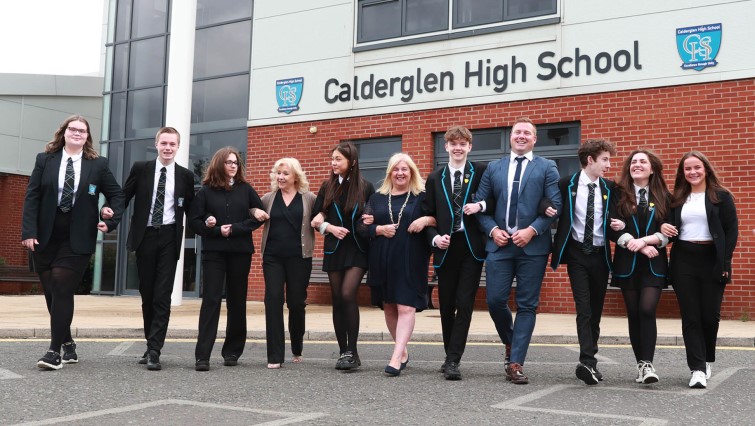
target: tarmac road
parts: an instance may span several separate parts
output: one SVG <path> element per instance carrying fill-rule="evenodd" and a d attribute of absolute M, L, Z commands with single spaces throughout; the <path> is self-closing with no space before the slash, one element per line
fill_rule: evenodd
<path fill-rule="evenodd" d="M 334 342 L 306 342 L 303 364 L 286 363 L 281 370 L 266 370 L 264 341 L 250 340 L 237 367 L 223 367 L 217 342 L 209 373 L 194 372 L 193 340 L 169 339 L 162 353 L 163 370 L 155 373 L 136 363 L 145 348 L 139 339 L 77 339 L 81 363 L 65 366 L 59 371 L 41 371 L 34 366 L 47 347 L 47 340 L 5 339 L 0 341 L 0 425 L 29 424 L 149 424 L 172 425 L 205 424 L 256 425 L 309 424 L 321 425 L 368 424 L 466 425 L 532 424 L 649 425 L 751 425 L 755 416 L 755 356 L 755 348 L 721 348 L 706 390 L 689 389 L 683 347 L 667 346 L 657 348 L 655 363 L 661 381 L 653 385 L 635 384 L 636 370 L 630 348 L 624 345 L 601 345 L 599 367 L 606 379 L 597 386 L 586 386 L 573 375 L 578 355 L 576 345 L 531 345 L 525 368 L 532 384 L 516 386 L 504 380 L 500 344 L 469 343 L 461 368 L 464 380 L 457 382 L 445 381 L 439 372 L 443 351 L 441 343 L 410 343 L 410 366 L 396 379 L 381 374 L 393 346 L 384 342 L 360 342 L 361 369 L 349 373 L 333 370 L 338 348 Z"/>

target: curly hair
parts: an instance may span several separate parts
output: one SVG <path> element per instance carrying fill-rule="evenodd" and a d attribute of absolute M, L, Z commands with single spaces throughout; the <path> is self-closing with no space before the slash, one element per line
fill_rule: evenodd
<path fill-rule="evenodd" d="M 287 166 L 294 177 L 294 180 L 296 191 L 300 193 L 305 193 L 309 191 L 309 183 L 299 161 L 294 158 L 281 158 L 275 162 L 270 172 L 271 186 L 271 191 L 275 192 L 279 190 L 279 187 L 277 179 L 277 175 L 278 169 L 282 166 Z"/>
<path fill-rule="evenodd" d="M 96 159 L 99 155 L 93 147 L 93 142 L 89 123 L 82 115 L 72 115 L 64 120 L 54 134 L 53 139 L 45 145 L 45 153 L 52 153 L 57 152 L 63 149 L 65 145 L 65 133 L 70 123 L 74 121 L 79 121 L 85 124 L 87 133 L 85 142 L 82 153 L 84 158 L 88 160 Z"/>

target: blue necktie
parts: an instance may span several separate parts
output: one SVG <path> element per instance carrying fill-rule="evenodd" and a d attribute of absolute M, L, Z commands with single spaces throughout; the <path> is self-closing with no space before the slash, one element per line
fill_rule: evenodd
<path fill-rule="evenodd" d="M 524 157 L 516 157 L 517 165 L 515 172 L 514 178 L 512 184 L 512 188 L 510 196 L 509 212 L 508 219 L 508 228 L 512 229 L 516 227 L 517 213 L 517 207 L 521 174 Z"/>

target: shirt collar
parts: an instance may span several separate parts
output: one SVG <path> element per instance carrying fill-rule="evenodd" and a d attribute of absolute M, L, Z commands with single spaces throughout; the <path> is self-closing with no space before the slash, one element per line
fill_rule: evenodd
<path fill-rule="evenodd" d="M 532 151 L 530 151 L 520 156 L 524 157 L 529 161 L 532 161 L 534 156 Z M 517 154 L 512 151 L 510 155 L 510 162 L 515 164 L 516 158 L 521 157 Z"/>
<path fill-rule="evenodd" d="M 599 178 L 597 178 L 593 181 L 591 181 L 588 175 L 583 171 L 580 172 L 579 183 L 579 184 L 583 185 L 587 185 L 591 183 L 594 183 L 599 186 Z"/>
<path fill-rule="evenodd" d="M 166 169 L 166 173 L 173 173 L 173 172 L 175 168 L 175 161 L 171 162 L 170 164 L 166 166 L 162 164 L 159 160 L 156 160 L 156 165 L 155 169 L 156 173 L 160 173 L 160 169 L 163 167 L 167 168 Z"/>
<path fill-rule="evenodd" d="M 649 187 L 641 187 L 635 184 L 633 184 L 636 196 L 637 196 L 639 200 L 639 193 L 640 189 L 645 189 L 646 191 L 646 197 L 649 197 L 650 192 L 649 191 Z"/>
<path fill-rule="evenodd" d="M 68 158 L 71 158 L 73 162 L 77 162 L 81 159 L 83 155 L 83 151 L 75 155 L 70 155 L 64 150 L 66 149 L 62 149 L 62 160 L 64 163 L 67 162 Z"/>

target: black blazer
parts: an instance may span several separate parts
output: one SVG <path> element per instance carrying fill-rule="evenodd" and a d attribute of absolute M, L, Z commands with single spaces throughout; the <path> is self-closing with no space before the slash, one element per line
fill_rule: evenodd
<path fill-rule="evenodd" d="M 705 207 L 709 230 L 712 237 L 716 252 L 716 260 L 713 273 L 717 277 L 722 277 L 721 283 L 728 283 L 731 279 L 733 253 L 737 244 L 738 234 L 738 220 L 733 195 L 727 191 L 720 190 L 716 192 L 719 199 L 719 204 L 713 204 L 706 193 L 705 200 Z M 671 217 L 672 223 L 680 231 L 682 223 L 681 218 L 682 206 L 673 209 Z M 670 264 L 674 262 L 674 250 L 672 246 Z M 722 278 L 723 272 L 728 272 L 728 278 Z M 675 237 L 670 240 L 675 241 L 679 237 Z"/>
<path fill-rule="evenodd" d="M 428 227 L 426 233 L 428 242 L 432 247 L 432 240 L 439 235 L 450 235 L 453 231 L 453 199 L 452 184 L 453 178 L 450 174 L 447 166 L 443 166 L 430 173 L 426 182 L 426 194 L 423 203 L 423 213 L 436 218 L 437 227 Z M 475 217 L 462 214 L 462 219 L 467 246 L 476 260 L 483 262 L 486 256 L 485 247 L 488 238 L 481 230 Z M 462 185 L 463 205 L 472 202 L 476 194 L 480 180 L 488 163 L 472 162 L 467 161 L 463 173 Z M 433 263 L 435 268 L 440 268 L 445 260 L 447 249 L 441 249 L 433 246 Z M 494 207 L 494 203 L 486 202 L 489 210 Z M 486 215 L 491 213 L 487 210 Z"/>
<path fill-rule="evenodd" d="M 608 226 L 605 231 L 611 241 L 616 242 L 622 234 L 629 233 L 634 238 L 640 238 L 660 232 L 660 225 L 668 222 L 671 215 L 670 211 L 663 217 L 657 217 L 655 209 L 651 206 L 648 210 L 646 223 L 644 227 L 640 226 L 642 221 L 636 212 L 627 218 L 618 215 L 616 207 L 620 198 L 620 190 L 617 186 L 609 211 L 609 221 L 614 218 L 622 220 L 626 225 L 624 229 L 619 231 L 614 231 Z M 640 258 L 647 258 L 639 252 L 633 252 L 617 245 L 613 261 L 612 276 L 619 278 L 628 278 L 634 273 L 636 264 Z M 649 260 L 651 273 L 658 277 L 666 277 L 668 266 L 667 247 L 657 247 L 659 255 Z M 648 200 L 649 204 L 653 204 L 657 198 L 657 194 L 651 193 Z M 668 203 L 670 206 L 670 194 L 668 194 Z"/>
<path fill-rule="evenodd" d="M 230 191 L 220 188 L 215 188 L 205 185 L 197 193 L 192 205 L 189 216 L 189 226 L 194 232 L 202 237 L 202 252 L 211 251 L 254 254 L 254 249 L 251 232 L 261 226 L 263 222 L 258 222 L 254 217 L 250 216 L 250 209 L 254 208 L 263 209 L 263 205 L 256 191 L 247 183 L 241 182 L 233 185 Z M 232 231 L 230 237 L 223 237 L 221 233 L 221 225 L 232 224 Z M 212 228 L 206 227 L 205 219 L 213 215 L 216 219 L 216 225 Z"/>
<path fill-rule="evenodd" d="M 347 238 L 353 238 L 359 250 L 363 252 L 367 252 L 368 244 L 364 237 L 357 232 L 356 225 L 362 214 L 362 209 L 352 209 L 347 213 L 344 209 L 343 203 L 347 195 L 343 193 L 341 199 L 331 204 L 326 213 L 325 221 L 334 225 L 343 227 L 349 229 L 350 232 Z M 322 208 L 324 203 L 325 191 L 328 181 L 324 181 L 318 192 L 312 211 L 313 217 L 322 212 Z M 324 254 L 332 254 L 338 249 L 340 240 L 328 232 L 324 239 Z M 363 191 L 364 201 L 366 205 L 371 195 L 375 193 L 374 187 L 371 182 L 365 180 Z"/>
<path fill-rule="evenodd" d="M 126 207 L 134 197 L 134 207 L 127 242 L 127 246 L 130 251 L 137 251 L 143 239 L 152 205 L 152 198 L 154 187 L 154 179 L 157 160 L 134 162 L 123 189 L 126 197 Z M 176 232 L 176 258 L 180 257 L 181 244 L 184 234 L 184 215 L 189 209 L 194 196 L 194 173 L 175 163 L 174 189 Z"/>
<path fill-rule="evenodd" d="M 570 238 L 574 217 L 574 208 L 581 171 L 569 176 L 560 179 L 558 185 L 561 196 L 563 209 L 560 215 L 551 258 L 551 266 L 555 271 L 561 263 L 568 264 L 568 253 L 565 249 Z M 617 194 L 614 193 L 615 183 L 612 181 L 599 178 L 599 182 L 603 198 L 603 221 L 605 253 L 605 259 L 610 271 L 612 267 L 611 256 L 611 247 L 608 232 L 610 221 L 608 220 L 610 203 Z"/>
<path fill-rule="evenodd" d="M 114 213 L 113 217 L 105 221 L 109 232 L 117 228 L 123 214 L 125 197 L 121 189 L 108 166 L 108 160 L 104 157 L 88 160 L 82 157 L 81 170 L 73 207 L 71 213 L 70 245 L 73 252 L 79 254 L 91 254 L 95 251 L 97 234 L 97 225 L 99 221 L 99 198 L 100 192 L 105 196 Z M 49 242 L 52 233 L 58 203 L 59 173 L 62 157 L 62 150 L 52 153 L 39 153 L 36 158 L 35 165 L 28 184 L 24 203 L 22 226 L 22 240 L 36 238 L 39 244 L 35 250 L 43 250 Z"/>

